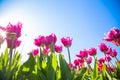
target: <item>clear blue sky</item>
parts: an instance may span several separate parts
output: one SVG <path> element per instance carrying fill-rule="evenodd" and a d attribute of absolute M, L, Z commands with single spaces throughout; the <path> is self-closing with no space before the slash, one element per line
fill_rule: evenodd
<path fill-rule="evenodd" d="M 96 47 L 98 48 L 98 44 L 99 44 L 104 41 L 100 40 L 104 37 L 104 33 L 108 32 L 112 27 L 116 27 L 120 29 L 120 1 L 118 0 L 0 0 L 0 25 L 6 26 L 9 23 L 7 22 L 16 23 L 19 21 L 23 23 L 22 38 L 23 42 L 21 46 L 21 48 L 24 44 L 24 48 L 22 53 L 23 55 L 23 59 L 25 60 L 27 56 L 27 54 L 33 47 L 33 39 L 39 35 L 47 35 L 51 33 L 55 33 L 56 34 L 58 38 L 58 42 L 56 43 L 60 44 L 60 40 L 59 39 L 64 36 L 69 36 L 73 38 L 73 43 L 70 49 L 71 52 L 72 62 L 75 58 L 76 53 L 79 53 L 79 51 L 86 48 L 87 49 L 89 49 L 91 47 Z M 106 43 L 112 46 L 114 48 L 116 48 L 119 53 L 119 60 L 120 58 L 120 48 L 118 48 L 112 44 Z M 66 59 L 68 59 L 66 50 L 64 47 L 64 51 L 63 54 L 65 54 Z M 98 56 L 102 56 L 102 53 L 98 50 Z M 27 36 L 24 35 L 27 34 Z"/>

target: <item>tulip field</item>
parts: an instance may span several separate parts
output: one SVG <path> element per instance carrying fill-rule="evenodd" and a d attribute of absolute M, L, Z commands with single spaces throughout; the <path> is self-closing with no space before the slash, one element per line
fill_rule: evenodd
<path fill-rule="evenodd" d="M 22 41 L 18 39 L 22 36 L 21 34 L 22 28 L 22 24 L 23 23 L 19 22 L 16 24 L 12 24 L 10 23 L 5 27 L 0 26 L 0 30 L 4 31 L 6 35 L 4 38 L 0 33 L 0 46 L 1 48 L 3 43 L 7 43 L 6 48 L 5 50 L 1 50 L 0 57 L 0 80 L 120 80 L 120 59 L 116 57 L 120 54 L 117 50 L 112 48 L 110 45 L 106 45 L 106 43 L 101 42 L 98 46 L 99 50 L 105 55 L 101 57 L 97 56 L 97 48 L 93 47 L 92 47 L 88 49 L 84 49 L 80 50 L 75 59 L 73 62 L 71 61 L 70 48 L 72 46 L 73 40 L 71 37 L 64 37 L 60 38 L 61 44 L 56 44 L 57 40 L 56 34 L 52 33 L 46 36 L 42 35 L 37 35 L 39 36 L 32 40 L 34 40 L 34 44 L 37 48 L 31 50 L 30 52 L 26 53 L 30 57 L 25 62 L 21 63 L 22 55 L 15 49 L 18 48 L 22 42 Z M 114 44 L 115 46 L 120 47 L 120 29 L 118 29 L 114 27 L 115 28 L 110 29 L 109 32 L 106 33 L 104 38 L 103 39 L 102 37 L 103 41 L 109 42 Z M 68 57 L 68 61 L 67 62 L 64 56 L 63 52 L 63 48 L 66 48 Z M 93 66 L 90 64 L 93 63 Z"/>

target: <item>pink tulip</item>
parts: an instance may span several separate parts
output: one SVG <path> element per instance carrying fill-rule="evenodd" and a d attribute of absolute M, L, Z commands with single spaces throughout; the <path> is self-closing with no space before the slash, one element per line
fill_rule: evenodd
<path fill-rule="evenodd" d="M 21 33 L 22 23 L 19 22 L 15 25 L 14 25 L 10 23 L 9 23 L 5 29 L 6 32 L 9 33 L 15 33 L 17 38 L 21 36 Z"/>
<path fill-rule="evenodd" d="M 39 49 L 33 49 L 32 51 L 32 55 L 35 56 L 37 56 L 39 52 Z"/>
<path fill-rule="evenodd" d="M 79 63 L 83 64 L 84 63 L 84 59 L 82 58 L 80 58 L 78 59 Z"/>
<path fill-rule="evenodd" d="M 39 47 L 42 46 L 46 45 L 45 44 L 45 39 L 47 39 L 43 36 L 41 34 L 38 38 L 34 39 L 34 44 Z"/>
<path fill-rule="evenodd" d="M 114 27 L 115 28 L 113 28 L 104 36 L 107 36 L 103 39 L 107 41 L 112 41 L 118 38 L 120 38 L 120 30 Z"/>
<path fill-rule="evenodd" d="M 105 58 L 99 58 L 98 62 L 101 64 L 105 62 Z"/>
<path fill-rule="evenodd" d="M 115 48 L 114 51 L 113 49 L 110 55 L 113 57 L 116 57 L 117 56 L 117 52 Z"/>
<path fill-rule="evenodd" d="M 89 59 L 88 57 L 86 61 L 88 65 L 89 64 L 92 62 L 92 57 L 89 57 Z"/>
<path fill-rule="evenodd" d="M 74 61 L 75 66 L 79 65 L 79 61 L 80 60 L 76 59 Z"/>
<path fill-rule="evenodd" d="M 94 56 L 96 55 L 97 51 L 97 49 L 96 48 L 93 48 L 89 49 L 89 55 Z"/>
<path fill-rule="evenodd" d="M 105 53 L 108 49 L 109 48 L 105 45 L 107 44 L 102 43 L 99 45 L 99 49 L 103 52 Z"/>
<path fill-rule="evenodd" d="M 110 42 L 111 42 L 117 46 L 120 46 L 120 30 L 114 27 L 115 28 L 113 28 L 106 34 L 104 39 L 103 40 Z"/>
<path fill-rule="evenodd" d="M 46 38 L 45 45 L 48 46 L 52 44 L 55 44 L 57 40 L 57 38 L 55 34 L 53 33 L 52 33 L 48 36 L 46 36 Z"/>
<path fill-rule="evenodd" d="M 108 62 L 112 61 L 111 60 L 111 58 L 108 54 L 106 57 L 105 55 L 105 60 Z"/>
<path fill-rule="evenodd" d="M 107 54 L 111 54 L 112 53 L 112 49 L 109 45 L 108 48 L 108 50 L 104 53 Z"/>
<path fill-rule="evenodd" d="M 49 55 L 47 54 L 50 52 L 50 48 L 47 46 L 45 46 L 43 50 L 43 56 Z"/>
<path fill-rule="evenodd" d="M 88 56 L 89 51 L 85 49 L 83 50 L 81 50 L 80 53 L 79 53 L 82 58 L 87 58 Z"/>
<path fill-rule="evenodd" d="M 6 28 L 2 27 L 0 27 L 0 29 L 1 29 L 6 32 L 6 36 L 7 46 L 9 48 L 15 48 L 19 46 L 21 42 L 21 41 L 18 40 L 18 39 L 21 35 L 21 33 L 22 23 L 19 22 L 15 25 L 14 25 L 10 23 L 8 24 Z"/>
<path fill-rule="evenodd" d="M 57 53 L 61 53 L 62 51 L 62 45 L 56 45 L 55 44 L 54 49 Z"/>
<path fill-rule="evenodd" d="M 101 64 L 100 62 L 98 65 L 98 70 L 101 71 L 103 66 L 102 62 Z"/>
<path fill-rule="evenodd" d="M 72 42 L 72 38 L 68 37 L 65 37 L 61 38 L 61 41 L 64 46 L 68 48 L 69 47 L 71 46 Z"/>
<path fill-rule="evenodd" d="M 107 67 L 108 72 L 114 72 L 115 71 L 115 67 L 112 65 L 108 66 Z"/>

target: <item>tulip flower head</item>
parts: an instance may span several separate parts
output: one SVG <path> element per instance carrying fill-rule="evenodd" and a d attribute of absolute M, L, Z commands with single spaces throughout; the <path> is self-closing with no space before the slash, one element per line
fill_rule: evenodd
<path fill-rule="evenodd" d="M 112 28 L 106 35 L 105 33 L 105 38 L 103 38 L 103 40 L 114 43 L 115 45 L 120 46 L 120 40 L 119 42 L 120 38 L 120 30 L 114 27 L 115 28 Z"/>
<path fill-rule="evenodd" d="M 49 34 L 51 35 L 46 36 L 46 38 L 45 45 L 48 46 L 52 45 L 53 44 L 54 45 L 56 43 L 57 39 L 56 35 L 53 33 Z"/>
<path fill-rule="evenodd" d="M 37 56 L 39 52 L 39 49 L 33 49 L 32 51 L 32 55 L 35 56 Z"/>
<path fill-rule="evenodd" d="M 94 56 L 97 54 L 97 49 L 96 48 L 92 48 L 90 49 L 89 50 L 89 55 Z"/>
<path fill-rule="evenodd" d="M 65 37 L 61 38 L 61 41 L 64 46 L 68 48 L 69 47 L 71 46 L 72 42 L 72 38 L 68 37 Z"/>
<path fill-rule="evenodd" d="M 88 57 L 86 61 L 88 65 L 89 64 L 92 62 L 92 57 L 89 57 L 89 59 Z"/>
<path fill-rule="evenodd" d="M 37 37 L 39 38 L 34 39 L 34 44 L 39 47 L 42 46 L 46 45 L 45 44 L 45 38 L 46 40 L 45 36 L 40 35 L 40 36 Z"/>
<path fill-rule="evenodd" d="M 114 51 L 113 49 L 110 55 L 112 56 L 110 57 L 116 57 L 117 56 L 117 52 L 115 48 Z"/>
<path fill-rule="evenodd" d="M 17 39 L 21 36 L 21 33 L 22 23 L 19 22 L 15 25 L 14 25 L 10 23 L 8 24 L 6 28 L 2 27 L 0 27 L 0 29 L 2 29 L 5 33 L 6 31 L 6 37 L 5 40 L 6 38 L 8 48 L 15 48 L 19 46 L 21 42 L 21 41 Z"/>
<path fill-rule="evenodd" d="M 61 53 L 62 51 L 62 45 L 56 45 L 55 44 L 54 49 L 57 53 Z"/>
<path fill-rule="evenodd" d="M 105 55 L 105 59 L 108 63 L 109 62 L 112 60 L 110 56 L 108 54 L 106 57 Z"/>
<path fill-rule="evenodd" d="M 99 46 L 99 49 L 103 52 L 105 53 L 108 49 L 107 45 L 103 43 L 102 42 Z"/>
<path fill-rule="evenodd" d="M 82 58 L 87 58 L 88 56 L 89 51 L 85 49 L 83 50 L 81 50 L 80 53 L 79 53 Z"/>
<path fill-rule="evenodd" d="M 105 58 L 99 58 L 98 62 L 101 64 L 105 62 Z"/>

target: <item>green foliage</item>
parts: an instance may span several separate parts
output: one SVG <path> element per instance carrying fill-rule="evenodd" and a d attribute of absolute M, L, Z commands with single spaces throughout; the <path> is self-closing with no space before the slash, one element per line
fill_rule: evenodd
<path fill-rule="evenodd" d="M 96 63 L 94 63 L 93 76 L 93 80 L 97 80 L 96 79 L 98 76 L 98 62 L 96 57 L 94 62 Z"/>
<path fill-rule="evenodd" d="M 20 67 L 20 63 L 21 57 L 19 53 L 17 52 L 15 53 L 12 60 L 11 61 L 12 62 L 8 62 L 10 61 L 9 54 L 8 48 L 6 48 L 5 52 L 2 53 L 0 57 L 0 80 L 17 80 L 17 77 L 18 71 Z M 10 63 L 11 63 L 11 64 L 10 65 Z"/>
<path fill-rule="evenodd" d="M 21 57 L 21 55 L 17 52 L 15 52 L 12 59 L 11 64 L 10 63 L 10 59 L 9 50 L 7 47 L 6 49 L 0 56 L 0 80 L 119 80 L 120 78 L 120 63 L 118 62 L 116 62 L 115 71 L 110 73 L 111 72 L 107 71 L 106 64 L 103 64 L 102 69 L 99 73 L 98 66 L 98 61 L 96 57 L 94 59 L 94 65 L 93 69 L 89 64 L 88 67 L 83 66 L 83 67 L 79 69 L 79 68 L 74 69 L 71 65 L 71 67 L 69 67 L 67 62 L 62 54 L 59 54 L 59 61 L 57 57 L 57 56 L 53 50 L 49 55 L 45 56 L 42 55 L 43 53 L 42 49 L 40 49 L 40 55 L 36 56 L 34 56 L 33 57 L 32 52 L 29 56 L 28 60 L 22 64 L 20 63 Z"/>
<path fill-rule="evenodd" d="M 73 80 L 73 76 L 72 76 L 70 68 L 69 68 L 67 63 L 64 58 L 62 54 L 60 54 L 59 57 L 60 64 L 61 74 L 62 80 Z"/>
<path fill-rule="evenodd" d="M 80 73 L 74 80 L 79 80 L 83 79 L 83 77 L 86 72 L 87 68 L 85 67 L 83 68 L 82 69 Z"/>

